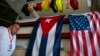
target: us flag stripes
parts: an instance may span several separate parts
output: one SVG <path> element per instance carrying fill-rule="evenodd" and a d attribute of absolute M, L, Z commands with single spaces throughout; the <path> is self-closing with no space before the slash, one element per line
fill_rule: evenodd
<path fill-rule="evenodd" d="M 70 48 L 71 46 L 70 51 L 70 56 L 100 56 L 100 13 L 96 11 L 95 12 L 91 12 L 83 14 L 75 15 L 70 15 L 68 16 L 70 24 L 70 32 L 71 36 L 70 41 Z"/>

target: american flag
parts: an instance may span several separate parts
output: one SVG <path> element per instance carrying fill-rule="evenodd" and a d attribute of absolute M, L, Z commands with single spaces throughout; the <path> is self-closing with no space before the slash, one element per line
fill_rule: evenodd
<path fill-rule="evenodd" d="M 97 12 L 89 12 L 84 14 L 74 15 L 70 15 L 68 16 L 70 24 L 70 32 L 71 36 L 70 43 L 70 56 L 100 56 L 100 13 L 96 11 Z"/>

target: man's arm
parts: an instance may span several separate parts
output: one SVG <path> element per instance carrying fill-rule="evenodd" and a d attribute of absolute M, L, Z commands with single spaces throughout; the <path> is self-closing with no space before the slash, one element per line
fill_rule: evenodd
<path fill-rule="evenodd" d="M 28 9 L 31 14 L 36 18 L 34 19 L 39 19 L 40 17 L 38 13 L 34 10 L 34 7 L 35 3 L 29 3 L 28 5 Z"/>
<path fill-rule="evenodd" d="M 8 36 L 7 29 L 4 27 L 0 27 L 0 56 L 8 56 L 8 43 L 9 43 L 7 38 Z"/>

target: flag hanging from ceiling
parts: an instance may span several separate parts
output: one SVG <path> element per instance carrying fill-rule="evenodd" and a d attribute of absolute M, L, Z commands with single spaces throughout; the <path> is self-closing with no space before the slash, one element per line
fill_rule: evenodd
<path fill-rule="evenodd" d="M 49 0 L 43 0 L 41 4 L 42 8 L 44 11 L 48 11 L 50 8 L 50 4 Z"/>
<path fill-rule="evenodd" d="M 77 0 L 70 0 L 70 4 L 73 9 L 75 10 L 79 9 L 79 5 Z"/>
<path fill-rule="evenodd" d="M 62 13 L 63 11 L 63 5 L 62 0 L 56 0 L 55 2 L 57 3 L 55 3 L 57 7 L 59 12 Z"/>
<path fill-rule="evenodd" d="M 61 31 L 62 25 L 64 17 L 65 16 L 61 15 L 59 16 L 58 14 L 57 16 L 53 16 L 41 17 L 36 23 L 32 32 L 32 35 L 29 41 L 28 47 L 26 52 L 26 56 L 60 56 L 60 49 L 61 35 L 60 37 L 61 33 L 60 35 Z"/>
<path fill-rule="evenodd" d="M 41 2 L 38 2 L 34 4 L 34 9 L 37 11 L 42 11 L 42 9 Z"/>
<path fill-rule="evenodd" d="M 56 0 L 51 0 L 50 6 L 54 12 L 55 13 L 59 12 L 58 11 L 57 5 L 56 4 Z"/>
<path fill-rule="evenodd" d="M 22 12 L 27 16 L 31 15 L 30 14 L 29 10 L 28 9 L 28 4 L 25 4 L 22 9 Z"/>
<path fill-rule="evenodd" d="M 100 56 L 100 13 L 98 12 L 89 12 L 89 13 L 77 15 L 70 15 L 68 16 L 70 24 L 70 32 L 71 36 L 70 41 L 71 41 L 70 44 L 70 48 L 71 46 L 70 51 L 70 55 L 73 56 Z"/>

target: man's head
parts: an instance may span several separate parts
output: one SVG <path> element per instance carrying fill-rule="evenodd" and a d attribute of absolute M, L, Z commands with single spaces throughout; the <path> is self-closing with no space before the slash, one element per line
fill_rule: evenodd
<path fill-rule="evenodd" d="M 16 33 L 19 31 L 20 27 L 21 26 L 17 23 L 12 23 L 9 27 L 10 30 L 12 35 L 18 34 Z"/>

